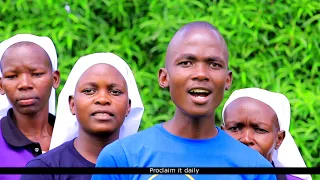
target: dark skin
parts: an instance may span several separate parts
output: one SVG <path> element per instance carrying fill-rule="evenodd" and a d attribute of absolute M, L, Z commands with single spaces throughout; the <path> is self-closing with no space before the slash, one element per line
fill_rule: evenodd
<path fill-rule="evenodd" d="M 92 66 L 84 72 L 77 83 L 74 96 L 70 96 L 69 99 L 70 110 L 72 114 L 76 116 L 79 123 L 79 134 L 74 143 L 76 150 L 87 160 L 95 164 L 98 156 L 101 151 L 106 145 L 111 143 L 119 138 L 120 127 L 121 127 L 124 121 L 125 117 L 130 113 L 131 103 L 129 99 L 127 85 L 125 80 L 119 71 L 115 68 L 107 64 L 97 64 Z"/>
<path fill-rule="evenodd" d="M 173 118 L 163 124 L 164 128 L 171 133 L 181 137 L 195 139 L 206 139 L 211 138 L 217 135 L 217 130 L 215 127 L 215 121 L 214 116 L 215 110 L 221 103 L 225 90 L 229 89 L 232 81 L 232 73 L 228 69 L 228 52 L 225 42 L 219 32 L 210 25 L 203 22 L 198 22 L 189 24 L 176 33 L 169 45 L 167 51 L 165 68 L 161 68 L 158 75 L 159 85 L 163 88 L 169 88 L 171 97 L 176 106 L 176 110 Z"/>
<path fill-rule="evenodd" d="M 273 151 L 279 148 L 285 136 L 285 132 L 280 130 L 278 121 L 277 116 L 273 109 L 266 104 L 262 102 L 252 98 L 246 97 L 242 97 L 231 102 L 226 108 L 224 116 L 224 124 L 221 128 L 224 130 L 230 135 L 244 144 L 256 150 L 268 160 L 272 163 L 272 155 Z"/>
<path fill-rule="evenodd" d="M 53 128 L 48 122 L 49 105 L 48 103 L 51 93 L 51 87 L 58 88 L 60 81 L 60 75 L 58 71 L 52 71 L 52 67 L 51 62 L 46 52 L 39 46 L 33 43 L 23 43 L 25 44 L 10 46 L 5 52 L 1 61 L 1 66 L 3 77 L 0 78 L 0 92 L 3 96 L 5 93 L 9 101 L 13 108 L 13 113 L 16 121 L 14 122 L 22 133 L 29 139 L 34 142 L 39 142 L 42 150 L 48 152 Z"/>

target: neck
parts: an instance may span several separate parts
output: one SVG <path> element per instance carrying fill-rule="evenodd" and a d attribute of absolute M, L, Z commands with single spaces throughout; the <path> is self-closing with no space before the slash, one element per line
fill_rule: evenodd
<path fill-rule="evenodd" d="M 42 109 L 42 110 L 35 114 L 29 115 L 25 115 L 20 113 L 13 109 L 13 114 L 15 121 L 16 124 L 19 130 L 27 137 L 32 140 L 42 139 L 44 137 L 51 137 L 53 127 L 48 123 L 49 113 L 48 106 Z"/>
<path fill-rule="evenodd" d="M 174 115 L 173 119 L 165 123 L 164 124 L 164 128 L 173 134 L 181 137 L 193 139 L 208 139 L 216 136 L 218 132 L 215 126 L 214 116 L 214 112 L 211 114 L 206 116 L 200 117 L 192 117 L 189 115 L 177 109 Z"/>
<path fill-rule="evenodd" d="M 267 156 L 266 158 L 271 164 L 273 164 L 272 156 L 272 152 L 269 156 L 268 154 L 268 158 Z"/>
<path fill-rule="evenodd" d="M 90 134 L 84 131 L 80 128 L 79 129 L 79 134 L 77 138 L 74 143 L 76 150 L 87 160 L 92 163 L 96 164 L 96 159 L 97 161 L 98 156 L 104 147 L 109 144 L 113 142 L 119 138 L 119 132 L 115 132 L 109 136 L 107 137 L 98 137 Z"/>

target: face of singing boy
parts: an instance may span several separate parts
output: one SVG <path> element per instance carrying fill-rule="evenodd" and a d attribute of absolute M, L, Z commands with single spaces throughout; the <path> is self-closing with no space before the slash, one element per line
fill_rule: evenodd
<path fill-rule="evenodd" d="M 1 68 L 3 77 L 0 80 L 0 92 L 3 96 L 5 93 L 10 103 L 13 107 L 14 112 L 20 113 L 24 115 L 30 115 L 35 114 L 45 108 L 48 108 L 48 103 L 51 93 L 52 87 L 57 88 L 60 82 L 60 76 L 58 71 L 52 72 L 52 65 L 49 57 L 45 51 L 41 47 L 36 44 L 27 42 L 22 42 L 13 45 L 6 50 L 1 59 Z"/>
<path fill-rule="evenodd" d="M 83 132 L 97 136 L 106 137 L 113 133 L 119 133 L 120 128 L 125 118 L 129 113 L 131 104 L 128 95 L 128 91 L 126 81 L 118 70 L 112 66 L 107 64 L 97 64 L 92 66 L 84 72 L 78 81 L 75 90 L 74 97 L 70 96 L 69 101 L 71 111 L 76 117 Z"/>
<path fill-rule="evenodd" d="M 227 90 L 231 84 L 232 77 L 230 71 L 228 71 L 228 54 L 226 45 L 220 34 L 215 30 L 207 27 L 200 26 L 198 27 L 192 27 L 181 32 L 172 39 L 167 51 L 166 64 L 165 68 L 160 69 L 159 74 L 159 83 L 162 88 L 169 87 L 171 98 L 177 107 L 177 111 L 181 111 L 191 117 L 202 117 L 212 115 L 221 102 L 226 88 Z"/>
<path fill-rule="evenodd" d="M 271 161 L 272 157 L 272 153 L 274 149 L 278 149 L 282 142 L 284 138 L 284 132 L 279 130 L 279 126 L 277 116 L 272 108 L 266 104 L 258 100 L 247 97 L 243 97 L 235 100 L 228 105 L 225 110 L 224 117 L 224 126 L 221 127 L 230 135 L 241 142 L 252 148 L 256 150 L 267 159 Z"/>

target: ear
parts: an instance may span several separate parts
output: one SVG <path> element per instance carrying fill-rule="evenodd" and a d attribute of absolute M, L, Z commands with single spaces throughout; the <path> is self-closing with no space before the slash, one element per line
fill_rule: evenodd
<path fill-rule="evenodd" d="M 231 86 L 233 78 L 232 75 L 232 71 L 228 70 L 228 73 L 226 82 L 225 86 L 225 90 L 229 90 Z"/>
<path fill-rule="evenodd" d="M 285 131 L 278 131 L 277 134 L 277 138 L 275 148 L 277 150 L 279 148 L 283 141 L 285 137 Z"/>
<path fill-rule="evenodd" d="M 129 102 L 126 114 L 126 118 L 128 116 L 131 110 L 131 99 L 129 99 Z"/>
<path fill-rule="evenodd" d="M 60 72 L 58 71 L 54 71 L 53 74 L 53 86 L 55 89 L 59 87 L 60 83 Z"/>
<path fill-rule="evenodd" d="M 0 94 L 3 95 L 5 94 L 5 92 L 2 85 L 2 77 L 0 77 Z"/>
<path fill-rule="evenodd" d="M 69 100 L 69 105 L 70 111 L 74 116 L 75 114 L 75 108 L 74 101 L 74 97 L 70 95 L 69 98 L 68 102 Z"/>
<path fill-rule="evenodd" d="M 163 68 L 161 68 L 158 73 L 158 82 L 161 88 L 168 88 L 169 86 L 169 78 L 168 74 L 167 69 Z"/>

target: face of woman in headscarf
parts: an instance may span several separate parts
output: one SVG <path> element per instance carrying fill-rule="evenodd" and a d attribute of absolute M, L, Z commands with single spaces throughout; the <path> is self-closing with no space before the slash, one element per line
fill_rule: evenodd
<path fill-rule="evenodd" d="M 97 136 L 105 137 L 116 132 L 119 132 L 121 126 L 125 118 L 129 114 L 130 108 L 130 103 L 126 81 L 118 70 L 112 66 L 107 64 L 97 64 L 92 66 L 83 73 L 77 83 L 74 94 L 74 97 L 70 96 L 69 101 L 70 109 L 73 115 L 76 115 L 78 121 L 82 131 Z"/>
<path fill-rule="evenodd" d="M 243 97 L 235 100 L 228 105 L 225 110 L 224 119 L 224 124 L 222 127 L 227 133 L 244 144 L 256 150 L 267 159 L 271 162 L 272 160 L 272 153 L 274 149 L 278 149 L 282 142 L 284 138 L 284 131 L 280 131 L 277 116 L 273 109 L 271 107 L 264 103 L 255 99 L 247 97 Z"/>
<path fill-rule="evenodd" d="M 48 109 L 48 103 L 51 93 L 52 87 L 56 88 L 59 86 L 60 76 L 58 71 L 52 71 L 52 67 L 50 59 L 45 50 L 36 44 L 29 42 L 20 42 L 13 45 L 6 50 L 1 60 L 1 65 L 3 77 L 1 79 L 0 93 L 6 95 L 14 110 L 20 114 L 29 115 L 35 114 L 47 107 Z"/>

